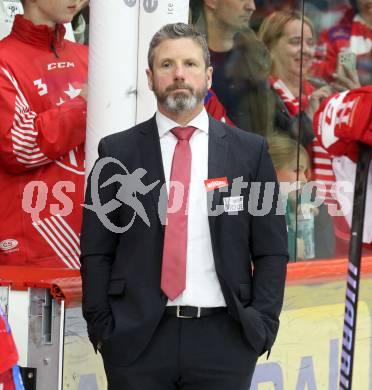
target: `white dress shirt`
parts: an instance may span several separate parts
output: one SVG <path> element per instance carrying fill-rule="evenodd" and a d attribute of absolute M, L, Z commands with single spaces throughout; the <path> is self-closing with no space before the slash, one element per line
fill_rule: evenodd
<path fill-rule="evenodd" d="M 204 182 L 208 177 L 208 140 L 209 118 L 204 108 L 201 113 L 192 120 L 187 126 L 194 126 L 196 129 L 189 141 L 192 154 L 190 190 L 189 189 L 187 252 L 186 267 L 186 289 L 173 301 L 168 300 L 168 305 L 183 305 L 205 307 L 227 306 L 217 277 L 212 249 L 207 210 L 207 195 Z M 181 126 L 157 111 L 156 119 L 159 135 L 164 171 L 168 194 L 172 160 L 177 141 L 177 137 L 170 132 L 172 128 Z"/>

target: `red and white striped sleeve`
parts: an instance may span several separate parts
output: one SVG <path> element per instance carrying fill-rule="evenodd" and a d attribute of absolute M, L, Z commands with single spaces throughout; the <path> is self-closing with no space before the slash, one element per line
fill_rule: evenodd
<path fill-rule="evenodd" d="M 358 158 L 358 141 L 372 146 L 372 86 L 367 86 L 361 88 L 336 94 L 329 97 L 323 101 L 314 116 L 313 122 L 313 126 L 316 136 L 323 147 L 332 155 L 340 156 L 345 155 L 355 162 Z"/>
<path fill-rule="evenodd" d="M 72 149 L 85 141 L 86 115 L 86 101 L 81 97 L 77 97 L 58 107 L 39 113 L 34 112 L 29 102 L 20 88 L 15 76 L 5 67 L 0 66 L 0 164 L 7 172 L 17 174 L 47 164 L 66 154 Z"/>

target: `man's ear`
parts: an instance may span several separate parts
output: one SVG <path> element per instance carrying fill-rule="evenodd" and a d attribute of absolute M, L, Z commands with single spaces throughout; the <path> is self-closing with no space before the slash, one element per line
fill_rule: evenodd
<path fill-rule="evenodd" d="M 151 91 L 153 91 L 153 73 L 151 69 L 146 69 L 146 73 L 148 82 L 148 86 Z"/>
<path fill-rule="evenodd" d="M 213 10 L 217 8 L 217 6 L 218 0 L 203 0 L 203 4 L 204 8 L 210 9 L 214 9 Z"/>
<path fill-rule="evenodd" d="M 210 89 L 212 85 L 212 79 L 213 71 L 213 67 L 208 67 L 207 70 L 207 83 L 208 89 Z"/>

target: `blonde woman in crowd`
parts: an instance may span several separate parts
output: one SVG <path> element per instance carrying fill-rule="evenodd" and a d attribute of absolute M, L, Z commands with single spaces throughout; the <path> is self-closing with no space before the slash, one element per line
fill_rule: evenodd
<path fill-rule="evenodd" d="M 331 90 L 327 85 L 317 90 L 305 79 L 309 74 L 314 56 L 315 39 L 313 26 L 310 20 L 296 11 L 279 11 L 273 13 L 263 20 L 257 35 L 267 47 L 271 55 L 272 65 L 269 79 L 270 83 L 278 98 L 278 107 L 282 114 L 294 118 L 299 117 L 301 121 L 302 132 L 300 142 L 306 147 L 312 142 L 314 137 L 311 123 L 313 115 L 323 98 L 331 94 Z M 297 138 L 299 134 L 292 134 L 293 138 Z"/>
<path fill-rule="evenodd" d="M 336 181 L 332 168 L 331 158 L 327 151 L 323 149 L 314 135 L 312 124 L 313 115 L 319 106 L 321 101 L 332 93 L 331 87 L 325 86 L 317 89 L 306 79 L 310 74 L 314 57 L 315 39 L 314 27 L 310 19 L 296 11 L 277 11 L 265 18 L 259 29 L 258 36 L 264 42 L 271 54 L 272 64 L 270 79 L 271 86 L 277 95 L 278 103 L 277 108 L 281 111 L 282 115 L 297 118 L 300 122 L 300 126 L 297 126 L 297 133 L 287 134 L 298 141 L 306 148 L 310 155 L 313 176 L 312 179 L 324 184 L 325 191 L 317 195 L 323 198 L 326 203 L 338 207 L 336 201 L 332 195 L 332 184 Z"/>

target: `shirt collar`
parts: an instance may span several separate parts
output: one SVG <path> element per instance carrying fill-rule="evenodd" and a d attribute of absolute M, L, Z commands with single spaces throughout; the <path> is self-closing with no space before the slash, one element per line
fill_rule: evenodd
<path fill-rule="evenodd" d="M 57 24 L 54 29 L 46 25 L 36 25 L 27 19 L 26 19 L 20 14 L 16 14 L 12 28 L 11 35 L 19 40 L 34 46 L 45 47 L 51 49 L 54 47 L 59 48 L 63 46 L 64 42 L 64 38 L 66 30 L 63 24 Z"/>
<path fill-rule="evenodd" d="M 164 115 L 158 111 L 156 113 L 156 121 L 158 129 L 159 137 L 160 139 L 167 133 L 171 130 L 176 127 L 180 127 L 180 125 Z M 208 115 L 204 107 L 203 107 L 202 111 L 195 117 L 185 126 L 192 126 L 208 134 L 209 124 L 209 120 Z"/>

